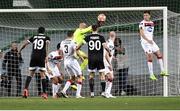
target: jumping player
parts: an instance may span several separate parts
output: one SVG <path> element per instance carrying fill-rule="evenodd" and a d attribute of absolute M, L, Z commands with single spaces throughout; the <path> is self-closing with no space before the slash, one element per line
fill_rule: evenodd
<path fill-rule="evenodd" d="M 154 74 L 153 69 L 153 62 L 152 64 L 153 58 L 153 54 L 155 54 L 159 62 L 161 71 L 160 75 L 161 74 L 163 76 L 168 76 L 169 74 L 164 70 L 163 57 L 158 46 L 157 45 L 154 41 L 153 39 L 154 25 L 153 21 L 150 20 L 151 17 L 150 12 L 151 11 L 144 11 L 144 20 L 140 22 L 139 26 L 141 41 L 142 48 L 144 49 L 147 59 L 148 62 L 147 62 L 149 70 L 150 75 L 150 79 L 153 80 L 157 80 L 157 79 Z"/>
<path fill-rule="evenodd" d="M 100 79 L 101 80 L 102 94 L 100 95 L 105 96 L 105 87 L 106 83 L 105 82 L 104 63 L 104 47 L 108 52 L 110 55 L 110 52 L 106 44 L 105 38 L 102 35 L 98 34 L 98 27 L 97 25 L 93 25 L 92 27 L 93 33 L 85 37 L 85 39 L 84 39 L 88 46 L 88 69 L 90 74 L 89 75 L 89 84 L 91 93 L 91 97 L 94 97 L 94 78 L 96 70 L 99 71 Z M 83 45 L 81 45 L 77 47 L 77 51 L 81 46 Z"/>

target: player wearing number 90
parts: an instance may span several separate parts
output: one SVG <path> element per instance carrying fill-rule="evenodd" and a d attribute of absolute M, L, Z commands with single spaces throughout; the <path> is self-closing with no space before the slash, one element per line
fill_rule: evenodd
<path fill-rule="evenodd" d="M 102 89 L 102 96 L 105 96 L 105 80 L 104 67 L 105 69 L 104 62 L 104 50 L 105 48 L 111 57 L 111 54 L 108 47 L 107 47 L 105 39 L 102 35 L 98 34 L 98 27 L 97 25 L 93 25 L 92 27 L 93 33 L 87 36 L 86 36 L 84 40 L 85 40 L 88 46 L 88 62 L 89 60 L 88 64 L 89 74 L 90 72 L 89 77 L 89 82 L 91 94 L 91 97 L 94 97 L 94 77 L 96 69 L 98 71 L 99 71 L 101 83 Z M 81 45 L 77 47 L 77 51 L 81 46 L 83 45 Z"/>
<path fill-rule="evenodd" d="M 50 38 L 48 37 L 44 34 L 45 32 L 45 28 L 43 27 L 39 27 L 38 30 L 38 34 L 32 37 L 25 42 L 21 47 L 19 51 L 19 54 L 28 44 L 32 43 L 33 44 L 31 57 L 29 70 L 30 72 L 29 77 L 28 75 L 25 83 L 25 87 L 23 93 L 23 97 L 27 98 L 28 94 L 28 89 L 30 82 L 32 78 L 35 73 L 36 70 L 39 70 L 40 72 L 41 79 L 42 83 L 43 93 L 42 97 L 45 99 L 47 99 L 46 89 L 47 85 L 46 87 L 45 70 L 46 72 L 45 65 L 45 60 L 48 53 L 48 47 L 50 42 Z"/>

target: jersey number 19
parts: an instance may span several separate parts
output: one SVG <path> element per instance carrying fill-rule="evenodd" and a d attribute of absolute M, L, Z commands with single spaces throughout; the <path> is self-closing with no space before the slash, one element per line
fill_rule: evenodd
<path fill-rule="evenodd" d="M 37 39 L 33 42 L 34 46 L 34 50 L 35 49 L 41 50 L 42 49 L 44 45 L 44 41 L 41 39 Z"/>

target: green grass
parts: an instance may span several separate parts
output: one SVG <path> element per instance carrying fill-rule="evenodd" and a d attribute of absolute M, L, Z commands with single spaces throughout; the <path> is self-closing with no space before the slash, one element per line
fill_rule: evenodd
<path fill-rule="evenodd" d="M 44 100 L 40 98 L 30 98 L 26 99 L 20 98 L 0 98 L 0 110 L 61 110 L 59 109 L 68 110 L 74 110 L 72 109 L 79 110 L 77 109 L 86 110 L 123 110 L 127 109 L 132 110 L 130 109 L 139 110 L 165 110 L 175 110 L 179 109 L 180 111 L 180 97 L 166 97 L 168 98 L 160 97 L 121 97 L 114 99 L 109 99 L 98 97 L 96 98 L 92 98 L 78 99 L 72 98 L 64 99 L 66 98 L 55 99 L 49 98 L 48 100 Z"/>

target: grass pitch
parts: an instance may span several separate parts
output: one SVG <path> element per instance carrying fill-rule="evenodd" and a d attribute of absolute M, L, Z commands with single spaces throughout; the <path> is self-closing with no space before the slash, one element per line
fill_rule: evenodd
<path fill-rule="evenodd" d="M 125 109 L 132 110 L 177 110 L 179 109 L 180 111 L 180 97 L 133 97 L 119 97 L 115 99 L 109 99 L 98 97 L 94 98 L 77 99 L 73 98 L 63 98 L 55 99 L 49 98 L 48 100 L 44 100 L 41 98 L 30 98 L 26 99 L 22 98 L 0 98 L 0 110 L 127 110 Z"/>

